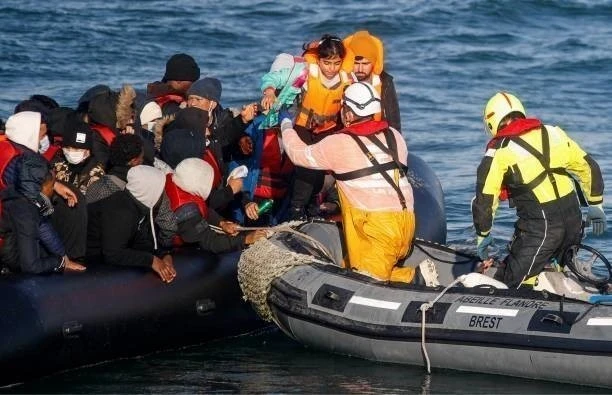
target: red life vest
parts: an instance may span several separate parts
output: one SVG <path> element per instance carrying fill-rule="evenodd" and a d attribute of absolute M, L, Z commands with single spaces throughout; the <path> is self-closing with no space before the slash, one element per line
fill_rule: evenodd
<path fill-rule="evenodd" d="M 206 149 L 203 155 L 203 160 L 209 164 L 213 168 L 214 176 L 212 185 L 212 189 L 216 188 L 220 185 L 222 178 L 221 168 L 214 154 L 210 149 Z"/>
<path fill-rule="evenodd" d="M 194 203 L 198 206 L 199 211 L 203 218 L 207 218 L 208 208 L 205 200 L 198 196 L 188 193 L 177 186 L 172 179 L 172 174 L 167 174 L 166 177 L 165 191 L 169 199 L 172 211 L 174 212 L 182 206 L 189 203 Z"/>
<path fill-rule="evenodd" d="M 293 163 L 289 160 L 287 156 L 281 153 L 281 149 L 277 135 L 278 128 L 266 129 L 264 136 L 260 167 L 260 172 L 256 187 L 254 191 L 254 196 L 269 199 L 281 199 L 286 195 L 290 176 L 293 170 Z"/>
<path fill-rule="evenodd" d="M 60 145 L 53 143 L 55 144 L 50 145 L 46 152 L 42 155 L 48 162 L 52 162 L 51 161 L 55 155 L 62 148 Z"/>
<path fill-rule="evenodd" d="M 23 151 L 10 142 L 7 138 L 0 140 L 0 189 L 6 188 L 3 178 L 6 168 L 11 161 L 16 157 L 20 155 Z"/>
<path fill-rule="evenodd" d="M 516 137 L 527 133 L 537 128 L 542 128 L 542 123 L 540 120 L 532 118 L 527 118 L 525 119 L 517 119 L 513 121 L 505 127 L 499 130 L 495 137 L 490 140 L 487 145 L 487 149 L 493 148 L 500 140 L 509 137 Z M 499 200 L 504 201 L 509 199 L 510 195 L 508 187 L 503 184 L 499 196 Z"/>
<path fill-rule="evenodd" d="M 376 134 L 389 128 L 388 122 L 382 120 L 380 121 L 374 120 L 364 122 L 348 126 L 343 129 L 338 131 L 337 133 L 344 133 L 356 136 L 367 136 Z"/>
<path fill-rule="evenodd" d="M 104 125 L 98 124 L 92 124 L 90 126 L 92 130 L 99 134 L 107 145 L 110 146 L 112 142 L 113 142 L 117 135 L 116 134 L 110 127 Z"/>
<path fill-rule="evenodd" d="M 154 98 L 154 101 L 162 108 L 168 103 L 172 102 L 176 103 L 180 105 L 181 103 L 185 101 L 184 97 L 180 95 L 176 94 L 166 94 L 161 96 Z"/>

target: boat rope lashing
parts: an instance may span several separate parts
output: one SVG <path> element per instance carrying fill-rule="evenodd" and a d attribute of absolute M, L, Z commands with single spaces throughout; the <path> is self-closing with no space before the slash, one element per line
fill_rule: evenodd
<path fill-rule="evenodd" d="M 311 236 L 297 230 L 293 228 L 304 223 L 304 221 L 292 221 L 271 227 L 250 227 L 238 226 L 237 231 L 246 231 L 265 230 L 268 234 L 268 238 L 274 233 L 284 232 L 293 234 L 308 241 L 328 259 L 332 262 L 334 262 L 333 256 L 326 246 Z M 212 229 L 219 233 L 224 233 L 220 227 L 209 225 Z"/>
<path fill-rule="evenodd" d="M 421 348 L 426 366 L 427 372 L 429 375 L 431 372 L 431 365 L 429 357 L 427 352 L 425 339 L 426 325 L 426 311 L 433 307 L 433 306 L 446 292 L 449 289 L 461 282 L 465 280 L 466 275 L 461 275 L 456 279 L 449 285 L 444 288 L 432 301 L 428 302 L 422 304 L 419 309 L 421 312 L 422 317 L 421 338 Z"/>

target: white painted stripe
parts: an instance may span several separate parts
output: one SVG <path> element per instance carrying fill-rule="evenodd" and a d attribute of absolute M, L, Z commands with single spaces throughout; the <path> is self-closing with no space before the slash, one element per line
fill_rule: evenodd
<path fill-rule="evenodd" d="M 363 297 L 357 296 L 352 296 L 348 303 L 356 304 L 361 305 L 385 309 L 393 310 L 397 310 L 402 304 L 398 302 L 393 302 Z"/>
<path fill-rule="evenodd" d="M 462 313 L 484 315 L 489 315 L 500 316 L 515 317 L 519 310 L 517 309 L 507 309 L 491 308 L 475 306 L 466 306 L 462 305 L 457 309 L 456 313 Z"/>
<path fill-rule="evenodd" d="M 597 317 L 593 318 L 590 318 L 587 322 L 587 326 L 612 326 L 612 317 Z"/>

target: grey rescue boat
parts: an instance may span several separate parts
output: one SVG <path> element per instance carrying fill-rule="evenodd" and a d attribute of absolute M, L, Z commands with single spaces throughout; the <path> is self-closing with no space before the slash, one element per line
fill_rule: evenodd
<path fill-rule="evenodd" d="M 568 288 L 566 297 L 531 289 L 503 289 L 504 285 L 479 274 L 472 274 L 479 260 L 471 256 L 431 242 L 417 240 L 413 251 L 403 264 L 424 267 L 437 266 L 439 286 L 414 285 L 380 282 L 340 267 L 342 253 L 339 230 L 334 223 L 308 223 L 293 231 L 277 233 L 272 239 L 259 242 L 243 253 L 239 267 L 239 280 L 244 293 L 262 317 L 275 322 L 287 335 L 306 345 L 333 352 L 383 362 L 430 365 L 436 367 L 506 375 L 612 388 L 612 306 L 593 304 L 570 298 L 572 290 Z M 458 283 L 474 277 L 484 279 L 481 286 L 468 287 Z M 543 279 L 552 282 L 565 273 L 545 273 Z"/>

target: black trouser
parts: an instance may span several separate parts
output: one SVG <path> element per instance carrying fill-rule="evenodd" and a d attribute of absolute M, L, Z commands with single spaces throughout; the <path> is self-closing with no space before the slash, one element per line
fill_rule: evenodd
<path fill-rule="evenodd" d="M 74 259 L 84 258 L 86 254 L 87 232 L 87 205 L 85 196 L 77 189 L 71 185 L 67 185 L 76 193 L 79 202 L 73 207 L 69 207 L 66 200 L 58 196 L 54 196 L 54 212 L 51 217 L 52 224 L 60 236 L 64 244 L 66 254 L 69 258 Z"/>
<path fill-rule="evenodd" d="M 307 207 L 313 195 L 320 191 L 324 183 L 325 171 L 321 170 L 316 170 L 295 166 L 294 178 L 291 187 L 291 197 L 290 210 L 302 210 Z M 298 135 L 305 144 L 311 145 L 320 141 L 330 133 L 327 132 L 315 134 L 310 130 L 296 124 L 295 129 Z"/>
<path fill-rule="evenodd" d="M 538 209 L 520 210 L 519 219 L 515 224 L 515 231 L 510 246 L 508 256 L 504 259 L 505 267 L 498 269 L 495 278 L 505 283 L 510 287 L 517 287 L 526 278 L 539 274 L 553 257 L 560 261 L 565 250 L 570 246 L 580 243 L 581 237 L 582 217 L 578 200 L 574 192 L 555 201 L 539 205 Z"/>

